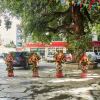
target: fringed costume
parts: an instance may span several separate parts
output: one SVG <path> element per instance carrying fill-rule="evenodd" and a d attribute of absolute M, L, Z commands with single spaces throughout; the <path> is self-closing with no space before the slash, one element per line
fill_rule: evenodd
<path fill-rule="evenodd" d="M 29 58 L 29 63 L 33 65 L 32 66 L 33 77 L 39 77 L 39 75 L 37 63 L 38 63 L 40 59 L 39 55 L 35 54 L 37 53 L 32 53 L 30 57 Z"/>
<path fill-rule="evenodd" d="M 81 75 L 82 79 L 83 78 L 87 77 L 87 72 L 89 61 L 88 56 L 87 58 L 86 54 L 83 54 L 81 58 L 79 64 L 80 62 L 82 72 Z"/>
<path fill-rule="evenodd" d="M 5 61 L 7 66 L 8 76 L 9 77 L 14 77 L 14 74 L 13 69 L 14 71 L 13 65 L 13 61 L 14 59 L 12 54 L 10 53 L 6 56 Z"/>
<path fill-rule="evenodd" d="M 58 52 L 57 54 L 55 54 L 54 58 L 55 56 L 56 64 L 57 64 L 56 69 L 56 77 L 58 78 L 62 78 L 64 76 L 62 70 L 62 61 L 66 60 L 65 59 L 65 56 L 63 52 L 62 51 Z"/>

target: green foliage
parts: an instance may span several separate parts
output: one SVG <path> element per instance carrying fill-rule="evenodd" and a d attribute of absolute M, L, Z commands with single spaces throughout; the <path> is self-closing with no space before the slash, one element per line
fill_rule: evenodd
<path fill-rule="evenodd" d="M 22 25 L 25 32 L 26 33 L 39 32 L 45 32 L 50 31 L 55 32 L 59 31 L 58 32 L 63 29 L 64 30 L 63 26 L 62 25 L 64 24 L 62 23 L 70 23 L 70 14 L 67 13 L 68 7 L 66 4 L 66 8 L 61 4 L 60 0 L 2 0 L 1 4 L 1 8 L 4 7 L 2 8 L 8 9 L 13 12 L 16 16 L 20 16 L 22 19 Z M 60 28 L 59 30 L 57 29 Z M 62 26 L 61 28 L 60 26 L 61 26 Z"/>
<path fill-rule="evenodd" d="M 42 32 L 42 34 L 39 32 L 40 33 L 36 32 L 35 34 L 35 31 L 32 35 L 33 37 L 33 41 L 39 41 L 49 43 L 51 42 L 52 35 L 51 34 L 47 35 L 45 33 L 43 34 Z"/>
<path fill-rule="evenodd" d="M 69 49 L 68 47 L 69 52 L 73 54 L 73 55 L 77 55 L 76 56 L 75 60 L 78 61 L 79 61 L 81 55 L 85 52 L 86 52 L 86 50 L 90 49 L 92 47 L 91 42 L 92 36 L 90 35 L 85 35 L 80 37 L 76 36 L 78 35 L 74 36 L 73 35 L 67 38 L 69 39 L 67 40 L 69 44 Z"/>
<path fill-rule="evenodd" d="M 12 14 L 16 16 L 21 18 L 21 26 L 26 38 L 30 33 L 32 36 L 34 41 L 50 42 L 51 40 L 56 39 L 66 38 L 67 40 L 70 44 L 69 49 L 70 51 L 78 56 L 92 45 L 89 44 L 91 40 L 91 35 L 93 26 L 94 26 L 96 31 L 98 34 L 99 36 L 100 30 L 100 5 L 97 1 L 93 4 L 91 9 L 88 9 L 91 0 L 85 0 L 82 7 L 80 9 L 80 2 L 84 1 L 82 0 L 76 0 L 74 1 L 78 1 L 75 6 L 70 3 L 75 0 L 64 0 L 67 2 L 61 2 L 61 0 L 0 0 L 0 10 L 3 11 L 7 10 L 12 12 Z M 10 22 L 6 20 L 6 25 L 7 29 L 11 27 L 11 23 Z M 49 32 L 48 36 L 47 34 L 46 36 L 46 32 Z M 60 34 L 63 34 L 61 37 Z"/>
<path fill-rule="evenodd" d="M 69 37 L 73 36 L 77 34 L 78 34 L 79 37 L 86 34 L 86 35 L 91 33 L 91 31 L 89 25 L 90 24 L 99 23 L 100 21 L 100 11 L 98 8 L 99 4 L 98 2 L 94 3 L 91 10 L 87 11 L 90 1 L 91 0 L 87 0 L 87 1 L 80 10 L 77 10 L 79 5 L 82 0 L 78 0 L 76 8 L 75 9 L 74 7 L 75 11 L 73 14 L 72 11 L 73 6 L 68 3 L 68 1 L 70 2 L 73 0 L 68 0 L 67 3 L 62 3 L 61 0 L 1 0 L 0 3 L 0 8 L 2 11 L 6 9 L 12 12 L 12 14 L 18 17 L 21 17 L 22 23 L 22 29 L 23 29 L 26 36 L 29 34 L 31 34 L 33 35 L 33 39 L 37 37 L 37 40 L 42 41 L 51 41 L 52 39 L 52 37 L 56 36 L 55 34 L 63 33 L 64 35 L 62 36 L 66 36 L 68 34 Z M 9 29 L 10 27 L 10 23 L 7 22 L 6 24 Z M 51 33 L 48 35 L 44 34 L 47 32 Z M 78 31 L 77 33 L 77 29 L 78 27 Z"/>
<path fill-rule="evenodd" d="M 100 24 L 99 23 L 95 23 L 94 28 L 95 26 L 95 30 L 94 30 L 99 36 L 100 34 Z"/>
<path fill-rule="evenodd" d="M 72 53 L 73 53 L 79 50 L 82 52 L 86 51 L 91 45 L 90 46 L 91 36 L 85 36 L 87 35 L 80 37 L 82 38 L 75 36 L 70 36 L 68 39 L 68 43 L 70 44 L 69 47 L 69 51 L 70 49 Z"/>

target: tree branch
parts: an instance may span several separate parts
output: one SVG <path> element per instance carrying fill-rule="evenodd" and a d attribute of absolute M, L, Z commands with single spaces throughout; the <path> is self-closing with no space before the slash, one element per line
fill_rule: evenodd
<path fill-rule="evenodd" d="M 64 16 L 69 12 L 70 8 L 65 11 L 63 12 L 57 12 L 45 13 L 41 14 L 44 16 L 52 16 L 50 15 L 55 16 Z"/>
<path fill-rule="evenodd" d="M 66 31 L 72 28 L 69 26 L 71 25 L 65 24 L 58 26 L 54 28 L 53 27 L 49 27 L 45 28 L 48 29 L 46 31 L 57 33 L 57 32 L 61 32 L 61 30 L 64 31 L 68 32 Z"/>

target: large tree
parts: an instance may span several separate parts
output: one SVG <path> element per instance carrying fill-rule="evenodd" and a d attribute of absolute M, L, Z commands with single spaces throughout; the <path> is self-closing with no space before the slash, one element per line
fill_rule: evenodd
<path fill-rule="evenodd" d="M 72 49 L 74 45 L 75 46 L 75 50 L 79 50 L 81 46 L 82 47 L 86 48 L 88 46 L 87 43 L 88 42 L 90 41 L 90 36 L 92 28 L 92 25 L 96 25 L 100 23 L 100 0 L 0 0 L 0 9 L 3 11 L 10 11 L 11 13 L 11 14 L 15 15 L 22 20 L 22 27 L 26 35 L 28 34 L 32 34 L 33 38 L 35 38 L 38 42 L 38 40 L 43 41 L 51 41 L 52 39 L 53 38 L 58 37 L 62 37 L 60 36 L 67 38 L 67 40 L 70 44 L 77 43 L 75 42 L 72 43 L 72 39 L 74 39 L 74 41 L 78 41 L 78 43 L 73 45 L 72 44 Z M 48 32 L 49 32 L 49 34 L 45 34 Z M 85 42 L 83 41 L 88 40 Z M 84 49 L 83 50 L 84 52 Z"/>
<path fill-rule="evenodd" d="M 4 11 L 11 13 L 9 14 L 14 15 L 21 19 L 22 21 L 21 25 L 23 30 L 24 30 L 25 35 L 32 34 L 34 40 L 39 41 L 44 41 L 48 42 L 57 37 L 58 38 L 60 37 L 61 39 L 61 36 L 67 39 L 67 40 L 70 44 L 70 49 L 68 50 L 74 51 L 79 53 L 77 55 L 81 54 L 78 52 L 85 51 L 89 45 L 87 44 L 91 41 L 90 36 L 93 25 L 97 27 L 94 29 L 98 29 L 99 32 L 100 20 L 100 0 L 0 0 L 0 10 L 6 12 Z M 9 28 L 9 21 L 6 21 L 6 27 Z M 48 32 L 49 32 L 49 34 L 45 34 Z M 98 28 L 97 26 L 98 24 Z"/>
<path fill-rule="evenodd" d="M 0 2 L 1 8 L 2 10 L 2 7 L 4 11 L 4 8 L 10 11 L 14 14 L 22 19 L 22 25 L 24 32 L 25 33 L 27 34 L 34 33 L 34 36 L 38 37 L 42 37 L 38 39 L 40 39 L 43 37 L 48 38 L 46 39 L 51 39 L 51 35 L 63 33 L 65 35 L 63 36 L 76 35 L 79 37 L 90 33 L 89 27 L 90 23 L 100 22 L 100 17 L 99 0 L 1 0 Z M 47 32 L 51 33 L 48 35 L 44 34 Z M 64 1 L 66 2 L 61 2 Z"/>

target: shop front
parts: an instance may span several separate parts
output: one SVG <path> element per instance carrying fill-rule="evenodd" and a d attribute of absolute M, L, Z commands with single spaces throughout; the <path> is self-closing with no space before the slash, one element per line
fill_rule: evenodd
<path fill-rule="evenodd" d="M 37 43 L 29 42 L 31 43 L 26 43 L 25 48 L 26 46 L 26 50 L 28 50 L 30 52 L 35 52 L 41 56 L 42 57 L 44 57 L 45 53 L 45 44 L 43 43 Z"/>
<path fill-rule="evenodd" d="M 45 58 L 49 55 L 54 55 L 57 51 L 62 50 L 65 54 L 67 51 L 66 46 L 67 48 L 68 44 L 67 42 L 59 41 L 54 41 L 49 44 L 41 43 L 35 43 L 29 42 L 31 43 L 26 43 L 25 48 L 27 50 L 30 52 L 34 52 L 38 53 L 41 57 Z"/>
<path fill-rule="evenodd" d="M 100 52 L 100 41 L 92 41 L 92 45 L 93 51 L 95 51 Z"/>
<path fill-rule="evenodd" d="M 53 56 L 57 51 L 62 50 L 63 51 L 63 53 L 66 53 L 67 52 L 68 43 L 63 41 L 54 41 L 50 43 L 51 44 L 45 47 L 45 59 L 47 59 L 50 58 L 51 59 L 51 57 L 53 57 Z M 49 57 L 49 56 L 51 56 Z M 52 59 L 53 59 L 53 58 Z"/>

